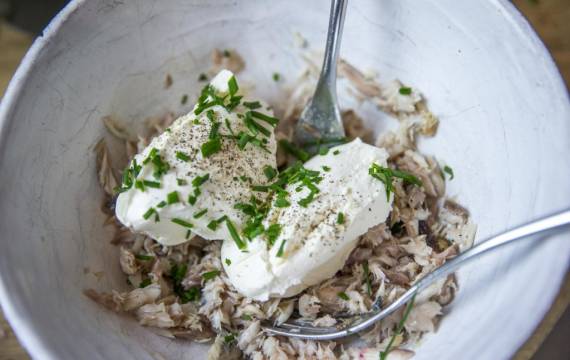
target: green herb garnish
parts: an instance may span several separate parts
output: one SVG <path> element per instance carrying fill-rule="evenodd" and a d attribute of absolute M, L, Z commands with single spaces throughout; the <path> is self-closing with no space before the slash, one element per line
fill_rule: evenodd
<path fill-rule="evenodd" d="M 274 73 L 273 73 L 272 77 L 275 82 L 278 82 L 280 79 L 280 74 L 276 72 Z"/>
<path fill-rule="evenodd" d="M 158 208 L 164 208 L 167 204 L 167 202 L 163 200 L 164 201 L 159 202 L 157 205 Z"/>
<path fill-rule="evenodd" d="M 147 180 L 143 180 L 142 183 L 146 186 L 152 188 L 159 188 L 161 187 L 161 183 L 159 182 Z"/>
<path fill-rule="evenodd" d="M 179 196 L 177 191 L 174 191 L 167 194 L 167 200 L 166 200 L 169 205 L 176 203 L 177 203 L 181 200 L 179 200 Z"/>
<path fill-rule="evenodd" d="M 226 258 L 225 261 L 226 265 L 229 266 L 231 265 L 231 260 L 228 258 Z"/>
<path fill-rule="evenodd" d="M 245 102 L 245 100 L 242 104 L 246 107 L 250 109 L 250 110 L 254 110 L 262 107 L 261 103 L 259 101 L 249 102 Z"/>
<path fill-rule="evenodd" d="M 202 277 L 204 281 L 206 281 L 210 280 L 214 278 L 220 274 L 220 271 L 218 270 L 214 270 L 202 274 Z"/>
<path fill-rule="evenodd" d="M 268 180 L 272 180 L 277 174 L 277 170 L 272 167 L 268 165 L 266 165 L 265 167 L 264 165 L 263 171 Z"/>
<path fill-rule="evenodd" d="M 450 181 L 453 180 L 454 176 L 454 172 L 452 168 L 446 165 L 445 165 L 443 169 L 443 171 L 449 175 L 449 179 Z"/>
<path fill-rule="evenodd" d="M 240 250 L 245 249 L 246 245 L 242 240 L 237 231 L 233 223 L 230 219 L 226 217 L 225 220 L 227 228 L 232 238 Z"/>
<path fill-rule="evenodd" d="M 139 284 L 139 288 L 144 288 L 152 284 L 152 282 L 150 278 L 145 278 L 147 279 L 143 279 Z"/>
<path fill-rule="evenodd" d="M 184 186 L 188 184 L 186 180 L 185 179 L 177 178 L 177 185 L 180 186 Z"/>
<path fill-rule="evenodd" d="M 393 344 L 397 336 L 400 335 L 404 328 L 405 323 L 410 314 L 413 307 L 416 296 L 415 293 L 407 305 L 402 318 L 400 321 L 385 350 L 380 353 L 380 360 L 386 360 Z"/>
<path fill-rule="evenodd" d="M 289 201 L 284 197 L 277 197 L 274 203 L 274 206 L 279 208 L 283 208 L 288 207 L 291 205 Z"/>
<path fill-rule="evenodd" d="M 280 235 L 282 228 L 280 224 L 271 224 L 265 231 L 266 236 L 270 246 L 272 246 Z"/>
<path fill-rule="evenodd" d="M 323 165 L 322 168 L 325 172 L 330 172 L 331 170 L 331 168 L 329 166 Z"/>
<path fill-rule="evenodd" d="M 135 257 L 137 259 L 143 261 L 149 261 L 154 259 L 156 257 L 149 255 L 136 254 Z"/>
<path fill-rule="evenodd" d="M 286 240 L 283 240 L 280 246 L 276 255 L 276 257 L 282 257 L 284 252 L 284 248 Z"/>
<path fill-rule="evenodd" d="M 335 156 L 340 154 L 340 150 L 336 149 L 338 150 L 334 150 L 333 152 L 333 156 L 334 154 Z"/>
<path fill-rule="evenodd" d="M 150 207 L 143 215 L 143 219 L 148 220 L 154 213 L 155 217 L 155 222 L 161 221 L 160 220 L 159 215 L 155 208 Z"/>
<path fill-rule="evenodd" d="M 224 215 L 218 219 L 210 221 L 207 225 L 207 226 L 210 230 L 214 231 L 218 228 L 219 224 L 220 224 L 226 220 L 227 216 Z"/>
<path fill-rule="evenodd" d="M 204 157 L 208 157 L 220 151 L 222 146 L 221 141 L 218 137 L 214 139 L 210 140 L 205 143 L 201 145 L 201 152 L 203 156 Z"/>
<path fill-rule="evenodd" d="M 187 228 L 193 228 L 194 225 L 191 223 L 179 218 L 174 218 L 170 221 L 176 224 L 180 225 Z"/>
<path fill-rule="evenodd" d="M 187 103 L 188 99 L 188 95 L 186 94 L 184 94 L 181 99 L 181 104 L 184 105 Z"/>
<path fill-rule="evenodd" d="M 345 217 L 343 212 L 339 212 L 337 216 L 337 224 L 344 224 L 345 220 Z"/>
<path fill-rule="evenodd" d="M 233 96 L 238 92 L 239 88 L 235 76 L 232 76 L 228 81 L 228 87 L 230 96 Z"/>
<path fill-rule="evenodd" d="M 308 160 L 310 157 L 309 153 L 300 148 L 288 141 L 284 139 L 280 139 L 278 143 L 281 148 L 287 153 L 291 155 L 304 162 Z"/>
<path fill-rule="evenodd" d="M 249 321 L 253 320 L 252 316 L 248 314 L 242 314 L 241 319 L 248 321 Z"/>
<path fill-rule="evenodd" d="M 196 212 L 193 214 L 193 218 L 197 219 L 201 217 L 206 214 L 208 210 L 206 209 L 204 209 L 198 212 Z"/>
<path fill-rule="evenodd" d="M 274 127 L 279 123 L 279 119 L 270 116 L 256 111 L 251 110 L 251 116 L 258 119 L 263 121 L 269 124 Z"/>
<path fill-rule="evenodd" d="M 199 187 L 205 183 L 210 177 L 210 175 L 208 173 L 202 176 L 196 176 L 192 181 L 192 186 L 195 187 Z"/>
<path fill-rule="evenodd" d="M 233 334 L 229 334 L 229 335 L 224 336 L 224 341 L 226 344 L 230 344 L 234 342 L 236 340 L 234 335 Z"/>
<path fill-rule="evenodd" d="M 344 292 L 340 292 L 336 294 L 338 295 L 337 296 L 341 299 L 347 301 L 351 300 L 350 299 L 348 295 Z"/>
<path fill-rule="evenodd" d="M 402 86 L 401 88 L 400 86 L 399 93 L 402 95 L 411 95 L 412 93 L 412 89 L 409 87 Z"/>
<path fill-rule="evenodd" d="M 422 182 L 418 178 L 411 174 L 406 172 L 389 168 L 383 167 L 377 164 L 373 163 L 369 169 L 369 174 L 375 178 L 383 182 L 385 186 L 387 200 L 388 198 L 389 200 L 391 192 L 393 192 L 393 178 L 400 178 L 406 183 L 412 184 L 417 186 L 421 186 Z"/>
<path fill-rule="evenodd" d="M 186 162 L 190 161 L 190 156 L 189 156 L 183 152 L 180 151 L 176 151 L 176 158 L 182 161 Z"/>

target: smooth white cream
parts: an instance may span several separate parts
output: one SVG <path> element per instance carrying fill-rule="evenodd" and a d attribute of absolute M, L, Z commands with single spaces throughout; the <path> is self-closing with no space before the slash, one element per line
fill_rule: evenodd
<path fill-rule="evenodd" d="M 174 223 L 171 219 L 180 219 L 193 225 L 191 232 L 211 240 L 230 239 L 226 224 L 222 222 L 214 232 L 207 226 L 210 221 L 226 216 L 240 229 L 245 219 L 243 213 L 233 207 L 237 202 L 247 202 L 252 195 L 259 196 L 264 194 L 252 192 L 250 184 L 266 184 L 268 180 L 263 171 L 264 166 L 276 167 L 276 144 L 272 127 L 264 122 L 258 121 L 272 134 L 267 138 L 266 151 L 249 143 L 243 150 L 239 149 L 235 139 L 222 138 L 222 150 L 208 157 L 202 156 L 201 147 L 208 139 L 212 126 L 206 110 L 197 116 L 192 112 L 177 119 L 168 130 L 156 137 L 146 149 L 134 157 L 142 168 L 136 180 L 160 181 L 160 188 L 145 187 L 144 191 L 133 187 L 119 195 L 116 206 L 116 216 L 125 226 L 148 235 L 164 245 L 176 245 L 187 241 L 187 227 Z M 245 113 L 248 109 L 241 105 L 229 112 L 224 107 L 217 105 L 207 110 L 213 110 L 215 119 L 221 122 L 219 133 L 223 135 L 231 135 L 226 125 L 226 119 L 234 134 L 247 130 L 243 120 L 237 115 Z M 171 168 L 159 180 L 153 176 L 154 166 L 150 163 L 142 165 L 154 147 Z M 233 74 L 224 69 L 210 82 L 220 97 L 229 92 L 228 83 Z M 193 179 L 206 175 L 210 176 L 199 188 L 201 193 L 197 196 L 194 204 L 189 203 L 189 196 L 194 194 L 195 188 L 192 184 Z M 177 192 L 180 202 L 162 207 L 158 205 L 163 201 L 167 201 L 167 195 L 173 191 Z M 272 112 L 264 105 L 256 111 L 272 116 Z M 146 220 L 143 216 L 151 208 L 156 209 L 157 219 L 154 213 Z M 188 162 L 177 158 L 177 152 L 182 152 L 189 157 Z M 201 217 L 196 216 L 205 211 Z"/>
<path fill-rule="evenodd" d="M 282 226 L 281 234 L 269 250 L 266 241 L 263 237 L 259 237 L 248 243 L 246 252 L 240 250 L 232 239 L 226 239 L 223 244 L 221 254 L 225 270 L 231 282 L 239 292 L 248 297 L 263 301 L 271 297 L 288 297 L 297 294 L 306 288 L 331 277 L 343 267 L 351 251 L 356 247 L 359 236 L 363 234 L 371 227 L 384 222 L 391 211 L 391 199 L 387 199 L 384 184 L 368 174 L 372 162 L 386 167 L 388 155 L 385 150 L 363 143 L 359 138 L 350 143 L 333 148 L 325 155 L 317 155 L 304 164 L 305 168 L 320 171 L 324 179 L 317 185 L 321 191 L 307 207 L 299 206 L 298 201 L 307 196 L 308 189 L 299 192 L 295 191 L 297 185 L 293 184 L 289 189 L 291 206 L 284 208 L 272 208 L 265 222 L 265 226 L 276 223 Z M 343 224 L 338 223 L 339 212 L 343 214 L 344 220 Z M 283 253 L 281 257 L 276 256 L 283 243 Z"/>

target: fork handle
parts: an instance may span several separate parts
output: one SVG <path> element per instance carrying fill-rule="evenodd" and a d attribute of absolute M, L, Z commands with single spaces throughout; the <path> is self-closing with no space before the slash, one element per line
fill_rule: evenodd
<path fill-rule="evenodd" d="M 570 208 L 563 211 L 512 229 L 499 235 L 490 238 L 453 258 L 418 281 L 395 301 L 380 311 L 365 318 L 360 322 L 342 330 L 318 329 L 310 328 L 296 329 L 284 327 L 278 328 L 267 327 L 267 331 L 273 334 L 312 340 L 332 340 L 348 336 L 368 328 L 406 304 L 416 293 L 424 289 L 437 280 L 452 274 L 461 266 L 487 252 L 517 240 L 565 226 L 570 224 Z"/>
<path fill-rule="evenodd" d="M 323 63 L 320 76 L 320 82 L 325 82 L 328 87 L 333 90 L 333 94 L 336 94 L 337 62 L 338 58 L 342 33 L 348 0 L 332 0 L 330 14 L 328 30 Z"/>

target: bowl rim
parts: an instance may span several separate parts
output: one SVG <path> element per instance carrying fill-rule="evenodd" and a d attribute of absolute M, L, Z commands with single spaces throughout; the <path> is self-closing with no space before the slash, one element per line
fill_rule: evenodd
<path fill-rule="evenodd" d="M 8 86 L 0 103 L 0 152 L 3 152 L 8 125 L 18 99 L 40 55 L 59 33 L 60 29 L 80 7 L 85 4 L 88 0 L 71 0 L 50 22 L 43 31 L 41 35 L 36 38 L 19 65 Z M 0 306 L 4 312 L 5 317 L 22 345 L 33 358 L 52 359 L 58 359 L 60 353 L 54 343 L 44 335 L 36 331 L 30 319 L 14 304 L 5 280 L 0 272 Z M 511 26 L 518 28 L 520 37 L 524 37 L 531 47 L 544 57 L 548 68 L 557 82 L 558 91 L 564 93 L 570 103 L 569 90 L 566 86 L 561 73 L 555 63 L 549 50 L 524 16 L 509 0 L 487 0 L 494 5 L 509 22 Z M 542 320 L 550 310 L 557 296 L 556 294 L 550 305 L 541 316 L 539 321 L 534 325 L 529 335 L 517 349 L 513 349 L 513 355 L 530 338 Z M 564 277 L 558 285 L 559 290 L 564 282 Z"/>

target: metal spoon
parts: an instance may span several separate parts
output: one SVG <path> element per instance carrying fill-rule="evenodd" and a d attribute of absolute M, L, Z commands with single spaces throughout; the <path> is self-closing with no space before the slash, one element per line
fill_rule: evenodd
<path fill-rule="evenodd" d="M 331 5 L 329 25 L 325 50 L 323 65 L 314 95 L 302 112 L 295 129 L 295 139 L 298 144 L 304 147 L 311 152 L 312 148 L 314 149 L 316 144 L 323 142 L 329 142 L 344 138 L 345 134 L 339 108 L 337 103 L 336 84 L 337 70 L 336 72 L 342 29 L 348 0 L 332 0 Z"/>
<path fill-rule="evenodd" d="M 419 280 L 407 291 L 385 308 L 378 307 L 370 312 L 353 318 L 352 322 L 343 328 L 332 327 L 324 328 L 295 324 L 290 322 L 274 327 L 269 325 L 263 327 L 270 334 L 314 340 L 333 340 L 351 335 L 366 329 L 388 316 L 404 305 L 418 292 L 424 289 L 436 281 L 453 273 L 461 266 L 485 253 L 517 240 L 533 235 L 558 228 L 570 224 L 570 209 L 523 225 L 491 238 L 458 255 Z"/>

